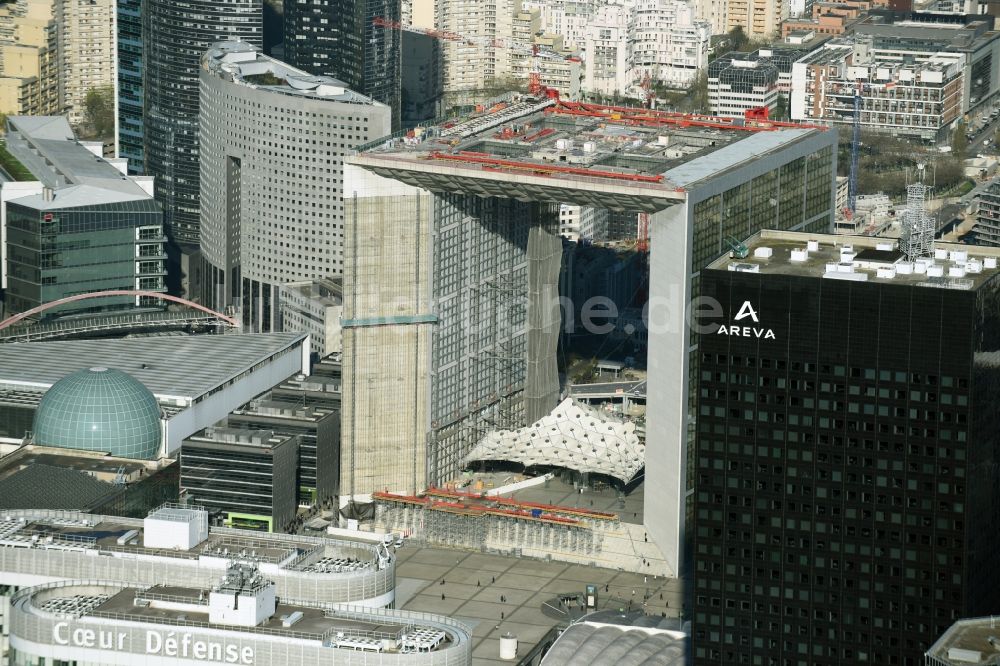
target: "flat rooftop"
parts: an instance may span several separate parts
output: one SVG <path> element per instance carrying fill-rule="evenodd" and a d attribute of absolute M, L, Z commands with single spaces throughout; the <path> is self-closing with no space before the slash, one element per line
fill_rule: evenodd
<path fill-rule="evenodd" d="M 709 269 L 777 275 L 786 275 L 967 290 L 974 290 L 999 273 L 1000 248 L 936 242 L 930 255 L 908 262 L 898 249 L 896 239 L 855 236 L 814 234 L 791 232 L 763 231 L 744 242 L 748 250 L 748 257 L 741 258 L 725 255 L 709 265 Z"/>
<path fill-rule="evenodd" d="M 378 565 L 378 550 L 375 544 L 363 541 L 255 532 L 225 528 L 210 528 L 207 539 L 188 550 L 143 547 L 144 525 L 143 520 L 85 514 L 79 512 L 25 511 L 0 511 L 0 548 L 7 547 L 23 548 L 35 545 L 48 549 L 93 550 L 99 553 L 128 553 L 177 559 L 224 558 L 251 555 L 260 562 L 274 565 L 283 570 L 316 573 L 353 573 L 366 570 L 375 570 Z"/>
<path fill-rule="evenodd" d="M 933 665 L 944 664 L 950 666 L 970 666 L 1000 663 L 1000 624 L 995 616 L 960 620 L 954 624 L 924 653 L 933 659 Z"/>
<path fill-rule="evenodd" d="M 191 402 L 275 355 L 284 353 L 306 338 L 303 333 L 267 333 L 263 334 L 246 334 L 149 337 L 125 339 L 72 340 L 11 343 L 4 345 L 0 360 L 0 388 L 22 391 L 36 390 L 45 391 L 60 379 L 78 370 L 95 366 L 111 367 L 125 372 L 141 382 L 159 399 L 173 398 Z"/>
<path fill-rule="evenodd" d="M 204 70 L 236 84 L 264 91 L 316 100 L 381 107 L 385 105 L 350 89 L 346 83 L 332 77 L 312 75 L 262 53 L 255 45 L 239 41 L 229 41 L 213 44 L 203 57 L 202 66 Z"/>
<path fill-rule="evenodd" d="M 481 111 L 432 127 L 417 128 L 405 137 L 384 139 L 362 146 L 350 162 L 381 175 L 431 190 L 454 191 L 456 179 L 475 178 L 480 191 L 490 186 L 483 181 L 495 181 L 498 195 L 545 201 L 572 201 L 621 210 L 658 210 L 685 199 L 684 189 L 825 128 L 787 123 L 683 114 L 635 108 L 600 106 L 510 93 L 483 106 Z M 522 196 L 518 186 L 536 188 Z"/>
<path fill-rule="evenodd" d="M 469 633 L 458 623 L 397 611 L 350 609 L 338 609 L 304 603 L 279 601 L 273 615 L 256 626 L 238 626 L 210 622 L 210 590 L 190 587 L 156 585 L 146 588 L 128 586 L 117 588 L 109 584 L 100 587 L 82 584 L 78 587 L 66 586 L 54 590 L 48 587 L 33 588 L 30 611 L 50 613 L 85 620 L 95 618 L 160 626 L 210 628 L 215 631 L 248 636 L 263 634 L 296 641 L 320 642 L 323 647 L 396 653 L 440 651 L 469 640 Z M 286 622 L 288 617 L 296 617 L 295 622 Z"/>

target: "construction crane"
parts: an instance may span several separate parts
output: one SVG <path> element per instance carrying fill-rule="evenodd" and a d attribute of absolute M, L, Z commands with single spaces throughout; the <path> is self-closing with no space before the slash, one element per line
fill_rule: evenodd
<path fill-rule="evenodd" d="M 856 205 L 858 193 L 857 179 L 858 175 L 860 139 L 860 127 L 863 85 L 859 78 L 856 86 L 853 101 L 853 119 L 850 167 L 848 185 L 848 207 L 845 212 L 848 219 L 852 219 L 856 211 Z"/>
<path fill-rule="evenodd" d="M 636 250 L 643 253 L 648 252 L 649 246 L 649 228 L 650 214 L 643 212 L 638 214 L 638 224 Z"/>

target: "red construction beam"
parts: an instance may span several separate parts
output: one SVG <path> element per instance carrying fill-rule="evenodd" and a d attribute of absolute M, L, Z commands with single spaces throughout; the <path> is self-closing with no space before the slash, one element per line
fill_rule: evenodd
<path fill-rule="evenodd" d="M 460 152 L 456 154 L 434 151 L 429 154 L 429 159 L 437 159 L 477 164 L 490 167 L 529 171 L 542 174 L 563 174 L 574 175 L 649 183 L 661 183 L 665 180 L 663 175 L 626 174 L 575 167 L 532 163 L 484 156 L 480 153 Z"/>
<path fill-rule="evenodd" d="M 615 123 L 651 126 L 671 125 L 685 127 L 701 127 L 717 129 L 729 129 L 753 132 L 790 128 L 819 129 L 825 131 L 829 129 L 825 126 L 766 120 L 745 119 L 659 111 L 630 107 L 610 106 L 561 101 L 556 105 L 547 108 L 543 111 L 548 114 L 558 114 L 598 118 Z M 737 120 L 744 121 L 738 125 Z"/>

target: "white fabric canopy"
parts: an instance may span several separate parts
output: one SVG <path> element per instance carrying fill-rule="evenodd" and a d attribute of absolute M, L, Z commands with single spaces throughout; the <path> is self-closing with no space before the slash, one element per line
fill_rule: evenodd
<path fill-rule="evenodd" d="M 538 465 L 566 467 L 580 472 L 605 474 L 629 483 L 644 465 L 644 446 L 636 433 L 635 424 L 610 415 L 567 398 L 548 415 L 527 427 L 516 430 L 493 431 L 486 435 L 465 458 L 467 462 L 486 460 L 500 460 L 520 463 L 528 467 Z"/>

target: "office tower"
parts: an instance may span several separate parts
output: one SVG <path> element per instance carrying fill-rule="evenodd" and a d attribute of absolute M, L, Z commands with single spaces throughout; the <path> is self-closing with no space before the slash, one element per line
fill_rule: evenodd
<path fill-rule="evenodd" d="M 284 0 L 284 59 L 289 65 L 314 75 L 328 76 L 342 81 L 350 88 L 388 106 L 394 126 L 399 126 L 401 106 L 401 30 L 376 26 L 373 21 L 377 18 L 399 23 L 401 15 L 400 0 L 306 0 Z"/>
<path fill-rule="evenodd" d="M 77 142 L 65 117 L 8 117 L 7 148 L 40 183 L 39 189 L 28 195 L 6 201 L 7 288 L 6 306 L 14 314 L 76 294 L 114 289 L 164 291 L 165 263 L 162 213 L 149 190 L 152 184 L 124 177 L 119 168 L 100 157 L 101 143 L 83 144 Z M 160 305 L 155 301 L 130 294 L 68 303 L 52 310 L 61 314 L 97 309 L 130 309 L 138 305 Z"/>
<path fill-rule="evenodd" d="M 1000 501 L 995 469 L 999 458 L 997 408 L 1000 397 L 1000 283 L 996 249 L 941 244 L 928 255 L 909 260 L 893 242 L 872 238 L 760 232 L 735 258 L 722 257 L 701 273 L 701 291 L 714 314 L 700 320 L 698 399 L 693 615 L 695 664 L 924 664 L 923 651 L 958 618 L 994 613 L 1000 605 L 996 566 Z"/>
<path fill-rule="evenodd" d="M 241 42 L 217 43 L 205 55 L 201 72 L 200 111 L 202 219 L 202 253 L 206 261 L 205 298 L 219 310 L 232 305 L 241 311 L 245 326 L 252 331 L 279 330 L 278 290 L 282 284 L 342 274 L 344 219 L 342 192 L 342 158 L 357 146 L 390 133 L 390 108 L 352 90 L 339 80 L 309 75 L 261 53 L 256 46 Z"/>
<path fill-rule="evenodd" d="M 793 64 L 806 53 L 795 50 L 783 50 L 762 49 L 750 53 L 730 52 L 714 60 L 708 67 L 708 98 L 711 112 L 716 115 L 732 117 L 744 117 L 747 109 L 767 107 L 772 118 L 780 111 L 779 104 L 783 104 L 785 114 L 789 107 Z"/>
<path fill-rule="evenodd" d="M 184 245 L 198 245 L 199 229 L 198 70 L 203 53 L 214 43 L 228 39 L 239 39 L 258 46 L 262 44 L 262 0 L 235 0 L 223 4 L 215 0 L 191 0 L 182 3 L 175 0 L 145 0 L 142 10 L 144 147 L 145 171 L 156 178 L 156 198 L 163 207 L 167 232 L 173 242 Z"/>
<path fill-rule="evenodd" d="M 294 392 L 295 396 L 272 396 L 273 400 L 255 400 L 233 411 L 226 419 L 230 427 L 259 430 L 268 430 L 285 435 L 295 435 L 298 439 L 297 481 L 295 486 L 299 503 L 306 505 L 313 505 L 331 500 L 338 494 L 340 468 L 339 441 L 339 413 L 320 401 L 312 401 L 302 392 Z"/>
<path fill-rule="evenodd" d="M 143 143 L 142 45 L 141 0 L 117 0 L 117 50 L 118 64 L 116 84 L 116 156 L 128 160 L 129 173 L 144 174 Z"/>
<path fill-rule="evenodd" d="M 270 532 L 284 532 L 295 518 L 298 501 L 297 492 L 298 440 L 295 436 L 271 431 L 212 427 L 194 434 L 184 440 L 180 450 L 180 496 L 190 503 L 225 515 L 225 525 L 253 529 L 265 529 Z"/>
<path fill-rule="evenodd" d="M 461 118 L 409 138 L 383 142 L 347 161 L 344 187 L 346 202 L 343 343 L 342 499 L 386 489 L 407 491 L 456 479 L 473 444 L 490 430 L 519 428 L 547 414 L 558 402 L 556 345 L 561 324 L 557 296 L 562 253 L 557 202 L 648 213 L 652 237 L 650 300 L 658 309 L 650 312 L 647 463 L 646 506 L 658 507 L 647 520 L 650 538 L 660 545 L 675 576 L 679 572 L 685 507 L 690 485 L 685 473 L 691 414 L 687 377 L 697 377 L 693 341 L 682 324 L 698 291 L 697 272 L 728 248 L 726 237 L 766 225 L 817 231 L 828 229 L 833 216 L 836 134 L 830 131 L 774 125 L 760 132 L 710 130 L 727 122 L 684 118 L 685 129 L 674 129 L 669 114 L 651 112 L 657 126 L 645 130 L 632 123 L 638 114 L 596 106 L 581 115 L 572 104 L 514 96 L 507 106 Z M 620 123 L 629 126 L 631 143 L 622 149 Z"/>

